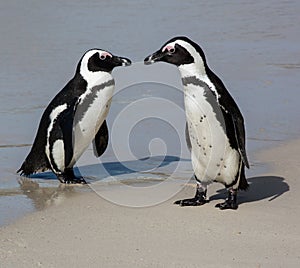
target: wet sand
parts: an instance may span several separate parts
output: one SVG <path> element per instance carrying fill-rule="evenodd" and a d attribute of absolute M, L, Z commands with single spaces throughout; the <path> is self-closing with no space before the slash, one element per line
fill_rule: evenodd
<path fill-rule="evenodd" d="M 130 208 L 113 204 L 90 192 L 69 196 L 61 204 L 30 214 L 13 224 L 0 228 L 0 251 L 1 267 L 170 267 L 300 267 L 300 236 L 299 223 L 300 215 L 298 190 L 300 186 L 298 175 L 300 171 L 299 160 L 300 141 L 294 141 L 261 153 L 257 158 L 269 165 L 271 172 L 250 177 L 251 188 L 248 192 L 240 194 L 240 205 L 238 211 L 220 211 L 213 206 L 225 196 L 221 186 L 216 184 L 209 188 L 211 202 L 201 207 L 180 208 L 171 203 L 179 198 L 193 196 L 195 189 L 190 183 L 177 195 L 159 205 L 142 208 Z M 120 191 L 111 186 L 110 191 L 117 191 L 126 198 L 126 191 Z"/>

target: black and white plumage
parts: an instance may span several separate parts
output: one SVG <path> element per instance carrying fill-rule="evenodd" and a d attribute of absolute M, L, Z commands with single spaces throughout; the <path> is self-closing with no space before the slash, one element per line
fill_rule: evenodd
<path fill-rule="evenodd" d="M 43 113 L 33 145 L 30 152 L 26 158 L 18 172 L 26 176 L 37 172 L 41 172 L 47 170 L 52 170 L 62 183 L 85 183 L 84 178 L 76 178 L 73 171 L 73 167 L 77 160 L 91 143 L 93 141 L 95 155 L 98 157 L 102 155 L 106 149 L 108 142 L 108 128 L 105 120 L 109 110 L 114 90 L 114 80 L 111 74 L 114 67 L 121 66 L 126 66 L 131 64 L 130 59 L 115 56 L 105 50 L 97 49 L 91 49 L 84 54 L 78 63 L 74 77 L 65 86 L 54 98 L 47 107 Z"/>
<path fill-rule="evenodd" d="M 213 182 L 220 182 L 228 188 L 228 197 L 225 202 L 217 205 L 221 209 L 237 209 L 237 189 L 246 190 L 248 185 L 245 175 L 244 167 L 249 168 L 245 145 L 245 132 L 243 116 L 234 100 L 226 89 L 219 77 L 211 71 L 207 64 L 205 56 L 200 46 L 186 37 L 175 37 L 167 42 L 156 52 L 149 56 L 144 60 L 145 64 L 149 64 L 160 61 L 170 63 L 176 65 L 180 71 L 183 87 L 184 85 L 184 99 L 187 123 L 186 126 L 186 137 L 188 146 L 191 151 L 191 158 L 197 184 L 196 196 L 194 198 L 176 201 L 175 203 L 184 206 L 190 206 L 201 205 L 209 201 L 206 198 L 207 186 Z"/>

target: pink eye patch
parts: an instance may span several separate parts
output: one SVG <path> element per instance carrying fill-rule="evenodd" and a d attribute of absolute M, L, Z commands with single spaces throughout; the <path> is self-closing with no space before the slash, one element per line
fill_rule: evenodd
<path fill-rule="evenodd" d="M 171 49 L 171 51 L 175 49 L 174 48 L 172 45 L 168 45 L 166 46 L 162 49 L 162 53 L 163 52 L 166 50 L 168 50 L 169 53 Z"/>
<path fill-rule="evenodd" d="M 111 57 L 113 56 L 111 54 L 107 52 L 103 52 L 103 54 L 102 52 L 100 57 L 108 57 L 106 56 Z"/>

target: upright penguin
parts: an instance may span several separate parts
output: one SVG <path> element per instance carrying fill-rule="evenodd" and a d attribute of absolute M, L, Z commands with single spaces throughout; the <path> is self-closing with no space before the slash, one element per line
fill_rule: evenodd
<path fill-rule="evenodd" d="M 225 202 L 215 205 L 221 209 L 237 209 L 237 189 L 246 190 L 249 186 L 245 176 L 244 166 L 249 167 L 245 146 L 245 130 L 243 117 L 237 105 L 218 76 L 211 71 L 207 64 L 204 53 L 199 45 L 186 37 L 175 37 L 167 42 L 156 52 L 145 58 L 144 63 L 149 64 L 160 61 L 176 65 L 179 69 L 184 89 L 184 99 L 186 114 L 186 138 L 188 146 L 191 151 L 191 158 L 197 184 L 197 188 L 195 197 L 190 199 L 179 200 L 174 203 L 183 206 L 195 206 L 202 205 L 208 202 L 206 195 L 208 185 L 213 182 L 221 182 L 228 190 L 228 196 Z"/>
<path fill-rule="evenodd" d="M 114 90 L 114 80 L 111 74 L 114 67 L 121 66 L 126 66 L 132 64 L 129 59 L 116 56 L 104 50 L 98 49 L 91 49 L 84 54 L 78 63 L 74 77 L 65 86 L 54 98 L 47 107 L 42 116 L 34 142 L 30 152 L 26 158 L 18 172 L 26 176 L 35 173 L 51 169 L 62 183 L 85 183 L 85 179 L 75 177 L 73 170 L 73 166 L 92 141 L 94 146 L 94 152 L 97 157 L 101 156 L 106 149 L 108 142 L 108 131 L 105 119 L 109 110 Z"/>

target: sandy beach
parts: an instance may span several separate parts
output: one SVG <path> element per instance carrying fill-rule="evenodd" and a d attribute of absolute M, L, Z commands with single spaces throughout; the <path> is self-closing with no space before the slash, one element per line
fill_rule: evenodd
<path fill-rule="evenodd" d="M 252 186 L 248 192 L 240 194 L 240 205 L 238 211 L 220 211 L 213 206 L 224 196 L 221 186 L 216 184 L 209 188 L 210 203 L 200 207 L 179 207 L 172 204 L 179 198 L 193 196 L 195 188 L 189 183 L 180 193 L 163 203 L 155 206 L 142 208 L 130 208 L 113 204 L 103 199 L 93 192 L 88 192 L 68 197 L 61 204 L 51 206 L 47 209 L 30 214 L 15 223 L 0 229 L 0 251 L 1 267 L 300 267 L 300 233 L 299 226 L 300 212 L 298 208 L 299 198 L 297 190 L 300 186 L 298 176 L 300 169 L 298 162 L 299 158 L 300 141 L 295 141 L 266 151 L 258 155 L 258 159 L 269 165 L 270 173 L 248 178 Z M 111 191 L 120 191 L 111 186 Z"/>
<path fill-rule="evenodd" d="M 295 0 L 285 1 L 272 0 L 264 1 L 159 1 L 57 1 L 11 0 L 0 2 L 0 31 L 2 38 L 0 44 L 0 127 L 0 267 L 179 267 L 300 267 L 299 165 L 300 139 L 299 85 L 300 2 Z M 226 197 L 222 185 L 214 184 L 208 189 L 209 203 L 201 207 L 179 207 L 172 204 L 175 200 L 195 196 L 195 183 L 187 181 L 193 173 L 185 140 L 185 117 L 181 79 L 175 66 L 160 64 L 145 67 L 143 59 L 169 39 L 179 35 L 188 36 L 203 48 L 210 68 L 220 77 L 240 107 L 246 123 L 247 151 L 252 167 L 246 172 L 251 185 L 250 190 L 239 194 L 239 209 L 235 211 L 220 211 L 214 207 Z M 112 73 L 116 82 L 116 89 L 107 119 L 110 133 L 110 145 L 99 161 L 89 149 L 86 158 L 82 156 L 78 164 L 88 181 L 108 181 L 115 176 L 117 180 L 133 180 L 128 184 L 99 186 L 98 194 L 88 186 L 62 186 L 51 172 L 45 172 L 19 184 L 20 177 L 16 172 L 30 150 L 42 113 L 49 102 L 73 76 L 80 57 L 90 48 L 100 48 L 131 59 L 134 63 L 131 67 L 117 69 Z M 179 177 L 164 184 L 147 180 L 161 179 L 176 170 L 178 159 L 182 160 Z M 131 188 L 140 193 L 137 200 L 132 193 Z M 103 196 L 110 197 L 119 202 L 108 202 Z M 178 186 L 185 187 L 175 195 Z M 156 183 L 155 192 L 149 185 Z"/>

